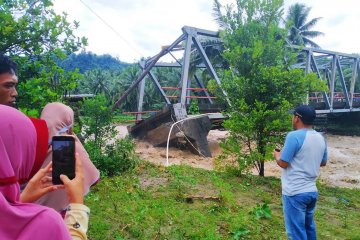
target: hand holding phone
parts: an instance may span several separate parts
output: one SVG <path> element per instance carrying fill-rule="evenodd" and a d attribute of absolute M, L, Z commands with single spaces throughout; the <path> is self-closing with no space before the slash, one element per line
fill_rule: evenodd
<path fill-rule="evenodd" d="M 60 179 L 60 175 L 66 175 L 70 179 L 75 178 L 75 139 L 71 136 L 54 136 L 52 139 L 52 163 L 53 161 L 52 168 L 52 181 L 55 185 L 59 184 L 63 184 L 62 180 Z"/>
<path fill-rule="evenodd" d="M 275 160 L 279 160 L 280 158 L 280 156 L 281 152 L 280 154 L 281 150 L 279 148 L 275 148 L 273 152 L 273 158 L 274 156 Z"/>
<path fill-rule="evenodd" d="M 51 177 L 47 175 L 52 172 L 52 163 L 50 162 L 46 167 L 39 170 L 30 180 L 27 184 L 26 186 L 21 193 L 20 197 L 20 201 L 23 202 L 31 203 L 36 201 L 46 194 L 50 192 L 54 191 L 58 189 L 62 189 L 65 187 L 62 185 L 55 185 L 51 184 Z"/>
<path fill-rule="evenodd" d="M 64 184 L 65 189 L 67 193 L 69 201 L 69 203 L 76 203 L 83 204 L 84 194 L 84 178 L 82 164 L 81 160 L 78 155 L 77 153 L 76 155 L 76 163 L 75 178 L 71 180 L 65 175 L 61 175 L 60 177 Z"/>

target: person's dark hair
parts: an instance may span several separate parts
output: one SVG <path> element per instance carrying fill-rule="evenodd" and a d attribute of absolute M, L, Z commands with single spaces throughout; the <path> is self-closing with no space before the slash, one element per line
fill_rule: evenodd
<path fill-rule="evenodd" d="M 17 64 L 8 57 L 1 53 L 0 54 L 0 74 L 8 73 L 11 74 L 16 74 L 17 70 Z"/>

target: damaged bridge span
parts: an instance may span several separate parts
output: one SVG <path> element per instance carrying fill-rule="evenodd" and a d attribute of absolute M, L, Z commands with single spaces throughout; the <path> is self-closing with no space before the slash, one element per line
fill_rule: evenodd
<path fill-rule="evenodd" d="M 132 91 L 138 90 L 137 112 L 132 112 L 135 116 L 134 125 L 128 127 L 130 135 L 136 138 L 144 139 L 156 146 L 165 146 L 172 123 L 188 119 L 175 126 L 170 136 L 170 143 L 175 146 L 188 148 L 195 153 L 207 157 L 212 157 L 208 146 L 207 137 L 210 130 L 218 127 L 226 117 L 221 114 L 230 103 L 226 93 L 221 87 L 221 81 L 216 71 L 219 68 L 227 68 L 226 64 L 217 62 L 211 63 L 212 58 L 207 53 L 210 45 L 213 49 L 217 49 L 219 57 L 223 49 L 223 45 L 217 32 L 192 27 L 184 26 L 181 35 L 171 44 L 163 47 L 158 54 L 146 60 L 142 60 L 139 64 L 142 70 L 141 74 L 114 104 L 113 110 L 118 109 Z M 310 93 L 308 97 L 308 103 L 313 105 L 316 109 L 317 114 L 325 116 L 350 112 L 360 112 L 360 94 L 356 92 L 355 82 L 359 81 L 360 59 L 358 55 L 341 53 L 318 49 L 307 48 L 296 46 L 288 46 L 298 53 L 298 63 L 292 67 L 304 69 L 305 74 L 312 72 L 316 73 L 320 79 L 327 83 L 329 91 Z M 164 107 L 160 110 L 147 111 L 143 110 L 146 82 L 150 80 L 164 101 Z M 177 86 L 164 86 L 156 75 L 154 69 L 159 67 L 176 68 L 181 70 L 181 75 Z M 225 101 L 220 101 L 207 90 L 205 82 L 207 80 L 202 78 L 203 72 L 215 80 L 216 84 L 220 86 Z M 198 114 L 206 114 L 195 118 L 189 112 L 190 103 L 194 100 L 198 100 Z M 350 77 L 344 75 L 343 70 L 345 66 L 352 70 Z M 150 117 L 144 118 L 144 113 L 150 113 Z"/>

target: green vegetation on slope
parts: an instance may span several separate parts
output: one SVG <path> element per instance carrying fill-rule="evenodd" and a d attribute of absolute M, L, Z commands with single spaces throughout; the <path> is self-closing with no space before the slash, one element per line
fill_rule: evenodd
<path fill-rule="evenodd" d="M 132 172 L 117 177 L 105 178 L 93 188 L 86 200 L 86 204 L 91 208 L 89 238 L 93 240 L 98 239 L 286 239 L 282 213 L 280 180 L 272 177 L 245 176 L 240 178 L 232 173 L 222 173 L 209 171 L 183 166 L 173 166 L 168 168 L 156 167 L 147 163 L 142 163 L 139 167 Z M 360 239 L 360 232 L 358 228 L 358 219 L 360 219 L 360 190 L 334 188 L 319 186 L 320 195 L 315 218 L 317 225 L 319 239 Z"/>
<path fill-rule="evenodd" d="M 124 62 L 116 58 L 115 58 L 108 54 L 104 54 L 98 55 L 91 52 L 86 52 L 84 51 L 77 54 L 74 53 L 70 55 L 59 64 L 67 71 L 73 71 L 78 68 L 80 73 L 84 73 L 87 71 L 97 69 L 115 71 L 121 71 L 132 64 Z"/>

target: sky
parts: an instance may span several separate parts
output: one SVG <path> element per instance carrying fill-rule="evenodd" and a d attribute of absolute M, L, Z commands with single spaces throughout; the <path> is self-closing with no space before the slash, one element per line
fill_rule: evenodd
<path fill-rule="evenodd" d="M 84 36 L 88 38 L 88 45 L 85 50 L 98 54 L 109 54 L 125 62 L 135 62 L 144 57 L 154 56 L 161 50 L 161 46 L 168 45 L 181 35 L 181 28 L 186 25 L 204 29 L 217 31 L 218 27 L 212 15 L 213 0 L 207 0 L 91 0 L 55 0 L 54 8 L 57 13 L 66 12 L 70 21 L 76 20 L 80 22 L 80 26 L 74 33 L 78 36 Z M 347 53 L 360 53 L 360 32 L 358 26 L 360 22 L 360 0 L 285 0 L 285 11 L 292 4 L 299 2 L 311 7 L 309 18 L 322 17 L 314 29 L 326 34 L 314 39 L 323 49 Z M 220 0 L 220 4 L 229 4 L 234 0 Z"/>

